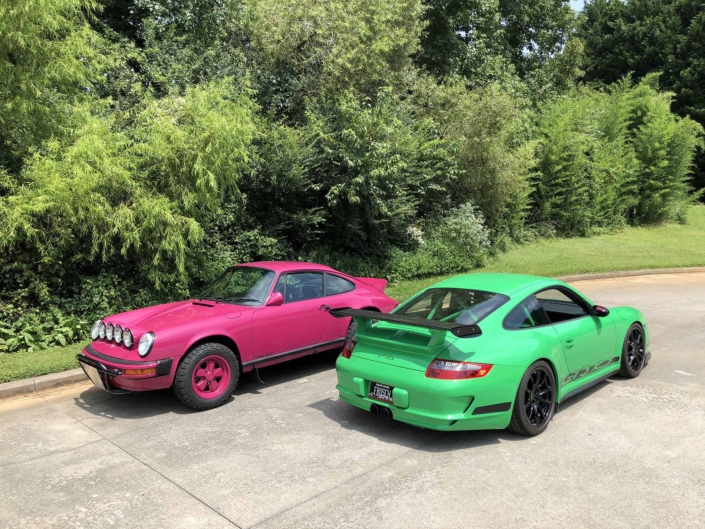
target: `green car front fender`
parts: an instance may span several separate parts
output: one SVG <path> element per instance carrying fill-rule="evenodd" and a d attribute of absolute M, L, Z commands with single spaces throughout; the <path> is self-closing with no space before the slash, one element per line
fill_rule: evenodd
<path fill-rule="evenodd" d="M 634 323 L 639 323 L 644 330 L 644 336 L 647 353 L 649 350 L 650 336 L 647 322 L 642 312 L 632 307 L 626 306 L 617 306 L 610 309 L 610 316 L 615 323 L 618 339 L 617 348 L 615 353 L 621 355 L 623 341 L 630 326 Z"/>

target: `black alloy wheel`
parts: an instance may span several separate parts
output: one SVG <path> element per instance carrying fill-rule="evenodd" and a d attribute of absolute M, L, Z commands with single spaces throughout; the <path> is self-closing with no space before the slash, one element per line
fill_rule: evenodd
<path fill-rule="evenodd" d="M 539 366 L 530 375 L 525 388 L 524 407 L 524 412 L 527 420 L 532 427 L 537 428 L 541 428 L 548 420 L 552 414 L 554 398 L 554 389 L 549 375 L 545 367 Z"/>
<path fill-rule="evenodd" d="M 631 331 L 627 339 L 627 361 L 630 368 L 634 371 L 640 371 L 644 363 L 645 353 L 643 333 L 639 327 L 635 327 Z"/>
<path fill-rule="evenodd" d="M 524 374 L 517 390 L 509 425 L 510 429 L 522 435 L 533 436 L 540 434 L 546 429 L 554 414 L 556 409 L 557 386 L 553 370 L 547 361 L 539 360 L 531 365 Z"/>
<path fill-rule="evenodd" d="M 633 378 L 637 377 L 645 366 L 646 356 L 646 352 L 645 335 L 643 327 L 638 323 L 634 323 L 628 330 L 625 337 L 623 345 L 620 372 L 621 375 L 629 378 Z"/>

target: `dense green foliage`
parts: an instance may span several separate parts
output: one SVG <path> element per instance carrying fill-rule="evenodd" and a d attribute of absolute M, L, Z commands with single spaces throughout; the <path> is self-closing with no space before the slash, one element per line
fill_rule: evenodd
<path fill-rule="evenodd" d="M 584 235 L 625 225 L 681 219 L 692 196 L 688 176 L 701 129 L 694 121 L 671 114 L 671 94 L 658 92 L 653 75 L 635 85 L 618 75 L 600 90 L 577 85 L 584 60 L 594 80 L 594 57 L 584 56 L 578 17 L 563 0 L 528 2 L 501 0 L 398 0 L 383 2 L 344 0 L 8 0 L 0 8 L 0 352 L 33 349 L 76 341 L 94 318 L 142 305 L 188 296 L 233 263 L 261 259 L 304 259 L 322 262 L 352 273 L 399 279 L 465 271 L 510 244 L 545 234 Z"/>
<path fill-rule="evenodd" d="M 535 177 L 533 220 L 545 229 L 571 235 L 586 235 L 598 229 L 619 227 L 627 223 L 649 223 L 671 219 L 682 220 L 688 205 L 693 199 L 688 182 L 689 164 L 697 145 L 700 126 L 689 118 L 679 118 L 670 112 L 671 94 L 657 92 L 657 79 L 652 74 L 633 89 L 626 80 L 615 84 L 607 91 L 599 92 L 583 88 L 574 90 L 546 105 L 539 124 L 540 142 Z"/>
<path fill-rule="evenodd" d="M 682 116 L 688 116 L 705 126 L 705 3 L 699 0 L 592 0 L 585 5 L 585 20 L 580 32 L 586 50 L 585 79 L 589 81 L 610 84 L 631 73 L 636 80 L 652 73 L 661 73 L 659 80 L 660 88 L 675 93 L 672 109 Z M 705 152 L 701 149 L 696 160 L 697 168 L 694 172 L 694 184 L 699 188 L 705 188 Z"/>

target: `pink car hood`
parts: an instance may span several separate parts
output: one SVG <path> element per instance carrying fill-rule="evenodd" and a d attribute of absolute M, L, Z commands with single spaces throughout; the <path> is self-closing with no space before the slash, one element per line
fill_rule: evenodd
<path fill-rule="evenodd" d="M 140 335 L 145 332 L 162 330 L 168 328 L 220 316 L 236 318 L 244 311 L 250 311 L 258 307 L 241 306 L 225 303 L 216 303 L 211 301 L 187 300 L 129 311 L 111 316 L 103 321 L 119 324 L 124 328 L 128 327 L 132 330 L 136 340 L 140 339 L 136 332 Z"/>
<path fill-rule="evenodd" d="M 123 328 L 129 328 L 136 344 L 144 333 L 152 331 L 157 335 L 157 341 L 161 338 L 173 343 L 182 342 L 180 336 L 187 337 L 194 333 L 196 329 L 211 328 L 216 331 L 222 328 L 227 319 L 237 319 L 261 307 L 244 306 L 227 303 L 216 303 L 212 301 L 193 299 L 134 310 L 114 315 L 103 319 L 107 323 L 118 324 Z M 135 345 L 129 349 L 119 344 L 105 340 L 97 340 L 92 342 L 93 348 L 100 353 L 119 358 L 131 358 L 138 359 Z M 249 321 L 246 317 L 241 321 Z"/>

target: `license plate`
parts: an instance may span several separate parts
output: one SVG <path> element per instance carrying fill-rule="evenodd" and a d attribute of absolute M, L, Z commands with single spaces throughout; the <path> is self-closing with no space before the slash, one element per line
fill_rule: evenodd
<path fill-rule="evenodd" d="M 97 369 L 89 365 L 82 363 L 82 367 L 84 371 L 94 384 L 97 387 L 101 389 L 106 390 L 103 380 L 100 374 Z"/>
<path fill-rule="evenodd" d="M 378 383 L 372 381 L 370 387 L 369 398 L 370 398 L 391 404 L 393 403 L 393 399 L 392 395 L 394 387 Z"/>

